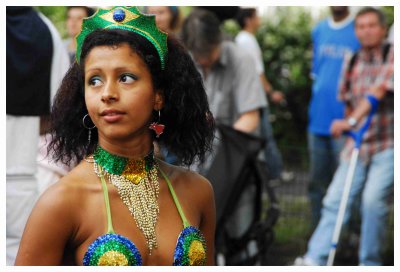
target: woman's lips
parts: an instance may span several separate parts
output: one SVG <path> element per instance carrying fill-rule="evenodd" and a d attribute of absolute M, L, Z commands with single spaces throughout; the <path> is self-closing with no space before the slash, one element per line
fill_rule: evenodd
<path fill-rule="evenodd" d="M 105 110 L 100 114 L 106 122 L 113 123 L 120 121 L 125 113 L 117 110 L 111 109 L 107 109 L 109 110 Z"/>

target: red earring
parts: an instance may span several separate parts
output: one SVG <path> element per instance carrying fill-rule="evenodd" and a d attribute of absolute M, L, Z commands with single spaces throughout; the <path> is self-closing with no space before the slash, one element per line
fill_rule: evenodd
<path fill-rule="evenodd" d="M 165 125 L 161 124 L 159 124 L 160 120 L 160 110 L 158 111 L 159 113 L 159 117 L 157 122 L 154 122 L 150 124 L 149 129 L 154 130 L 156 134 L 156 137 L 159 138 L 159 137 L 163 132 L 165 128 Z"/>

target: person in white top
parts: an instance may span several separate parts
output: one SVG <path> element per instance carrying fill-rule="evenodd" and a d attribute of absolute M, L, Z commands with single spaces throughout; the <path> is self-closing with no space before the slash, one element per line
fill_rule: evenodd
<path fill-rule="evenodd" d="M 264 72 L 265 71 L 264 66 L 261 49 L 256 39 L 255 34 L 260 26 L 260 19 L 255 8 L 244 8 L 239 11 L 237 16 L 237 20 L 242 30 L 238 34 L 235 38 L 235 41 L 237 45 L 248 53 L 253 58 L 256 63 L 256 70 L 259 75 L 265 92 L 269 95 L 272 102 L 278 104 L 285 100 L 285 96 L 282 92 L 273 90 L 272 86 L 267 79 Z"/>
<path fill-rule="evenodd" d="M 236 18 L 239 24 L 242 29 L 235 38 L 236 43 L 247 55 L 253 59 L 256 64 L 256 71 L 259 76 L 264 91 L 269 97 L 272 102 L 276 104 L 282 104 L 286 103 L 284 94 L 282 92 L 273 90 L 265 75 L 264 65 L 262 56 L 262 52 L 255 36 L 255 34 L 260 25 L 260 19 L 255 8 L 243 8 L 239 10 Z M 272 127 L 269 121 L 269 113 L 268 106 L 262 110 L 261 131 L 262 135 L 267 141 L 267 145 L 265 149 L 264 155 L 270 179 L 276 179 L 283 178 L 283 166 L 282 157 L 280 152 L 273 137 L 273 132 Z"/>

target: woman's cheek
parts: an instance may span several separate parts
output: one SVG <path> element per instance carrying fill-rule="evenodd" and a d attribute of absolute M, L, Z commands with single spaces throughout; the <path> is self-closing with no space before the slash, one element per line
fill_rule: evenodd
<path fill-rule="evenodd" d="M 98 106 L 99 104 L 96 98 L 96 96 L 89 92 L 85 92 L 85 102 L 88 112 L 92 119 L 94 119 L 96 118 L 98 111 Z M 94 121 L 96 120 L 92 120 Z"/>

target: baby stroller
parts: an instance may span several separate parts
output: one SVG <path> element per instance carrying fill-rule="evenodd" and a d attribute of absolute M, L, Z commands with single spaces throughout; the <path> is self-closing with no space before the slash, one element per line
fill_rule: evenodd
<path fill-rule="evenodd" d="M 215 156 L 206 176 L 213 185 L 216 205 L 216 223 L 217 221 L 215 248 L 217 265 L 248 265 L 261 264 L 262 260 L 273 240 L 274 234 L 273 227 L 278 219 L 279 213 L 277 200 L 273 190 L 268 183 L 268 176 L 265 163 L 257 158 L 260 151 L 265 145 L 265 140 L 237 131 L 230 127 L 223 125 L 217 125 L 220 143 L 217 148 Z M 230 228 L 230 218 L 235 211 L 239 208 L 238 201 L 246 190 L 254 187 L 253 192 L 254 199 L 250 201 L 252 205 L 250 213 L 252 218 L 246 217 L 246 222 L 240 222 L 248 226 L 239 236 L 232 235 Z M 269 203 L 267 211 L 263 211 L 263 192 L 265 191 L 268 197 Z M 263 213 L 266 213 L 266 218 L 261 217 Z"/>

